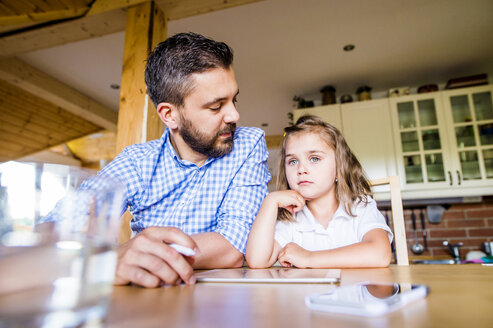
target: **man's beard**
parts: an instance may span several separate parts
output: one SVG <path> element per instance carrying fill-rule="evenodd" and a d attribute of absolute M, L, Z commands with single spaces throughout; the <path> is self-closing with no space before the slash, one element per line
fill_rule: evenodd
<path fill-rule="evenodd" d="M 218 158 L 231 152 L 233 148 L 233 142 L 236 125 L 235 123 L 228 123 L 226 127 L 217 132 L 213 137 L 209 137 L 198 131 L 189 120 L 182 116 L 181 117 L 182 126 L 179 128 L 179 132 L 185 143 L 195 151 L 208 157 Z M 219 140 L 221 134 L 231 132 L 231 136 L 227 138 L 220 138 L 223 140 Z"/>

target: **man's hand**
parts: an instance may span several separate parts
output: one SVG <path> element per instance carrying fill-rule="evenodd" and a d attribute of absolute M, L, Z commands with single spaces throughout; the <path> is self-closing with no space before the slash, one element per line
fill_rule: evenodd
<path fill-rule="evenodd" d="M 311 252 L 294 243 L 288 243 L 280 252 L 278 256 L 278 260 L 281 265 L 287 267 L 294 266 L 300 268 L 305 268 L 309 267 L 309 260 Z"/>
<path fill-rule="evenodd" d="M 159 287 L 163 282 L 169 284 L 179 284 L 183 281 L 188 284 L 195 284 L 192 265 L 194 260 L 193 256 L 183 256 L 167 244 L 174 243 L 193 249 L 197 254 L 198 248 L 195 242 L 188 236 L 179 229 L 171 227 L 151 227 L 146 229 L 118 248 L 118 260 L 114 285 L 124 285 L 131 282 L 146 287 Z"/>

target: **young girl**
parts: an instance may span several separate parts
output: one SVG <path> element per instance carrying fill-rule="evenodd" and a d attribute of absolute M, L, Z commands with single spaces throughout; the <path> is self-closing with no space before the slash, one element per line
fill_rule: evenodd
<path fill-rule="evenodd" d="M 393 236 L 382 215 L 378 210 L 372 195 L 369 183 L 359 162 L 349 148 L 340 132 L 331 125 L 314 116 L 304 116 L 299 119 L 295 125 L 286 128 L 277 183 L 279 191 L 270 193 L 264 200 L 252 227 L 247 244 L 246 259 L 249 266 L 255 268 L 271 267 L 277 260 L 283 266 L 293 266 L 301 268 L 387 267 L 391 258 L 390 244 Z"/>

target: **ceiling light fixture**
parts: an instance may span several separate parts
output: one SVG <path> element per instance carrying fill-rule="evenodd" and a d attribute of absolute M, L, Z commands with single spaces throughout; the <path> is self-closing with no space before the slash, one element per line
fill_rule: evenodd
<path fill-rule="evenodd" d="M 343 49 L 344 51 L 348 52 L 354 50 L 355 46 L 352 44 L 348 44 L 344 46 Z"/>

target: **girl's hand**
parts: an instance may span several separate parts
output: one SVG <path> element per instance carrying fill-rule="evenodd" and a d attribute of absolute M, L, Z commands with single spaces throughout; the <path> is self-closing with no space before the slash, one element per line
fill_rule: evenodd
<path fill-rule="evenodd" d="M 309 263 L 309 259 L 311 255 L 311 252 L 294 243 L 288 243 L 280 252 L 278 256 L 278 260 L 280 264 L 284 267 L 288 267 L 293 266 L 300 268 L 305 268 L 310 267 Z"/>
<path fill-rule="evenodd" d="M 293 214 L 298 211 L 302 210 L 305 205 L 305 199 L 297 192 L 293 190 L 284 190 L 282 191 L 277 191 L 269 193 L 267 197 L 268 201 L 273 202 L 279 209 L 279 207 L 287 209 L 291 214 Z"/>

